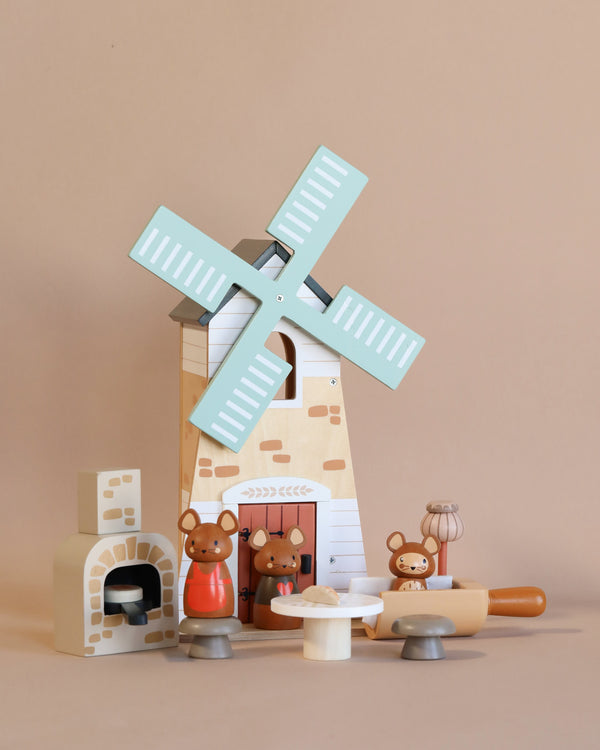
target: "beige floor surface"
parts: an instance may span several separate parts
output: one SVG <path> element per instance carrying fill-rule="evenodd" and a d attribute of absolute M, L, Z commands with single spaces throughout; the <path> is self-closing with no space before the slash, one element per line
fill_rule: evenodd
<path fill-rule="evenodd" d="M 185 643 L 173 649 L 86 659 L 55 653 L 52 648 L 52 620 L 14 611 L 4 616 L 0 670 L 2 685 L 0 746 L 11 750 L 69 748 L 92 750 L 109 747 L 172 748 L 377 748 L 486 748 L 599 748 L 598 684 L 600 609 L 584 605 L 577 607 L 550 606 L 545 615 L 532 621 L 489 617 L 483 630 L 474 637 L 446 639 L 447 660 L 436 662 L 411 662 L 399 659 L 401 643 L 353 638 L 353 659 L 345 662 L 310 662 L 303 659 L 300 640 L 235 643 L 233 660 L 212 662 L 189 660 Z"/>

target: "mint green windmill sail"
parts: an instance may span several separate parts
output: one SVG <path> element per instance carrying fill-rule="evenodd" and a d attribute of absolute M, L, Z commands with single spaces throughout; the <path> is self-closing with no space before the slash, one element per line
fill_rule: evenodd
<path fill-rule="evenodd" d="M 424 344 L 424 339 L 352 289 L 345 285 L 323 312 L 308 306 L 296 294 L 367 182 L 366 176 L 321 145 L 266 229 L 267 232 L 294 251 L 277 279 L 269 279 L 258 270 L 164 207 L 159 208 L 130 253 L 132 259 L 211 312 L 216 311 L 233 284 L 241 287 L 260 301 L 258 308 L 238 338 L 189 417 L 190 422 L 235 452 L 239 451 L 291 370 L 291 366 L 265 348 L 265 342 L 279 320 L 285 317 L 390 387 L 397 387 Z"/>

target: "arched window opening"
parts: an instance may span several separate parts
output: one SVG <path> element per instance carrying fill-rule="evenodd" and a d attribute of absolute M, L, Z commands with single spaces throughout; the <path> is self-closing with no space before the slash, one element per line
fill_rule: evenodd
<path fill-rule="evenodd" d="M 268 338 L 265 345 L 271 352 L 292 366 L 290 373 L 274 397 L 274 400 L 292 400 L 296 398 L 296 356 L 295 347 L 290 337 L 277 331 L 273 331 Z"/>

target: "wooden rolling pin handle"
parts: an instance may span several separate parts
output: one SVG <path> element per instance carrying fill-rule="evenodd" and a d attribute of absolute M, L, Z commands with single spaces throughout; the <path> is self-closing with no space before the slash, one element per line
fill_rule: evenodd
<path fill-rule="evenodd" d="M 495 589 L 488 591 L 489 602 L 488 605 L 488 615 L 495 615 L 519 617 L 533 617 L 541 615 L 544 611 L 546 607 L 546 597 L 544 592 L 540 588 L 534 587 L 516 587 L 518 588 Z"/>

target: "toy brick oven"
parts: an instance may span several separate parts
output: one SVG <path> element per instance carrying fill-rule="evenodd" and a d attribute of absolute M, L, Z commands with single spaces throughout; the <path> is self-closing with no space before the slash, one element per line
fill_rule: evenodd
<path fill-rule="evenodd" d="M 141 532 L 141 486 L 139 470 L 115 469 L 116 470 L 80 472 L 78 477 L 79 533 L 70 536 L 57 550 L 54 564 L 55 646 L 58 651 L 84 656 L 92 656 L 174 646 L 178 643 L 176 554 L 169 540 L 160 534 Z"/>

